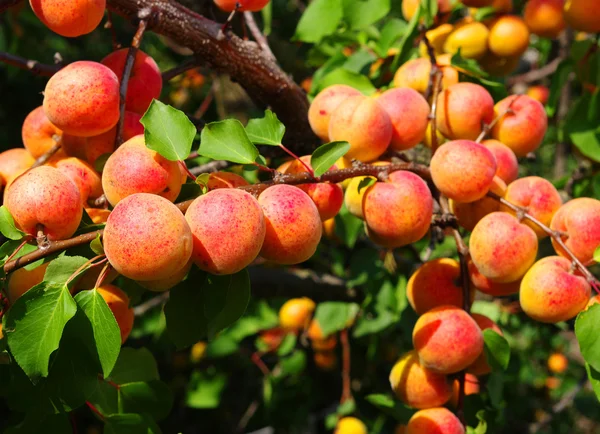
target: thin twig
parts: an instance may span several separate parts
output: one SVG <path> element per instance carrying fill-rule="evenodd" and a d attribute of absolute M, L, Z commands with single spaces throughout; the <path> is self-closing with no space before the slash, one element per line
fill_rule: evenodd
<path fill-rule="evenodd" d="M 214 98 L 214 82 L 210 87 L 205 97 L 202 102 L 198 108 L 194 113 L 193 117 L 196 119 L 201 119 L 204 115 L 210 106 Z"/>
<path fill-rule="evenodd" d="M 544 66 L 538 69 L 532 70 L 526 73 L 519 75 L 514 76 L 507 79 L 507 87 L 511 87 L 518 83 L 530 83 L 538 81 L 553 74 L 557 69 L 559 65 L 565 58 L 559 56 Z"/>
<path fill-rule="evenodd" d="M 145 302 L 140 304 L 134 308 L 134 316 L 142 316 L 148 311 L 152 309 L 165 303 L 169 298 L 169 293 L 170 292 L 166 291 L 150 299 Z"/>
<path fill-rule="evenodd" d="M 430 127 L 430 132 L 431 138 L 430 138 L 432 153 L 436 152 L 438 147 L 437 134 L 436 114 L 437 108 L 437 102 L 442 82 L 443 72 L 438 66 L 435 55 L 435 51 L 425 33 L 423 30 L 423 40 L 426 46 L 431 65 L 429 80 L 426 92 L 426 99 L 429 99 L 430 94 L 433 94 L 432 99 L 431 110 L 429 115 Z"/>
<path fill-rule="evenodd" d="M 251 33 L 256 41 L 260 47 L 271 59 L 275 61 L 276 59 L 269 45 L 266 37 L 258 27 L 257 23 L 254 19 L 253 13 L 249 11 L 245 11 L 243 14 L 245 21 L 249 28 Z"/>
<path fill-rule="evenodd" d="M 60 136 L 55 136 L 54 140 L 55 144 L 45 153 L 38 158 L 30 168 L 29 170 L 43 165 L 49 161 L 62 147 L 62 140 Z"/>
<path fill-rule="evenodd" d="M 4 52 L 0 52 L 0 62 L 8 64 L 24 70 L 27 70 L 36 75 L 50 77 L 63 67 L 60 65 L 54 65 L 42 64 L 35 60 L 30 60 Z"/>
<path fill-rule="evenodd" d="M 348 333 L 348 329 L 343 329 L 340 334 L 340 340 L 342 347 L 342 357 L 343 361 L 342 372 L 342 381 L 343 385 L 341 398 L 339 403 L 342 404 L 353 399 L 351 389 L 351 355 L 349 338 Z"/>
<path fill-rule="evenodd" d="M 190 57 L 192 58 L 187 59 L 179 65 L 162 73 L 162 79 L 164 82 L 168 81 L 185 72 L 189 70 L 197 68 L 200 62 L 198 58 L 194 57 Z"/>
<path fill-rule="evenodd" d="M 230 164 L 229 162 L 222 160 L 217 160 L 198 166 L 191 168 L 190 171 L 193 175 L 197 176 L 203 173 L 210 173 L 219 171 L 219 170 L 227 168 Z"/>
<path fill-rule="evenodd" d="M 247 425 L 259 407 L 259 403 L 257 400 L 253 400 L 247 409 L 244 413 L 238 424 L 237 428 L 237 432 L 240 433 L 244 432 Z"/>
<path fill-rule="evenodd" d="M 479 143 L 486 138 L 486 137 L 496 124 L 506 115 L 513 112 L 512 108 L 513 104 L 523 95 L 514 95 L 514 97 L 511 101 L 506 109 L 495 117 L 490 124 L 486 124 L 484 125 L 480 134 L 474 142 Z"/>

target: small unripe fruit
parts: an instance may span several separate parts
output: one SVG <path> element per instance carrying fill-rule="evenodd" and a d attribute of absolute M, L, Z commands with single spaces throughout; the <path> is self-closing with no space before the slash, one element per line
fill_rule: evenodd
<path fill-rule="evenodd" d="M 549 357 L 547 361 L 547 366 L 549 371 L 555 374 L 561 374 L 565 372 L 568 368 L 569 361 L 564 354 L 560 353 L 552 353 Z"/>
<path fill-rule="evenodd" d="M 338 422 L 335 429 L 334 434 L 368 434 L 367 428 L 365 424 L 357 418 L 353 417 L 342 417 Z"/>
<path fill-rule="evenodd" d="M 302 330 L 308 326 L 315 308 L 315 302 L 306 297 L 300 298 L 290 299 L 283 304 L 279 311 L 279 322 L 281 327 L 286 330 L 297 331 Z"/>

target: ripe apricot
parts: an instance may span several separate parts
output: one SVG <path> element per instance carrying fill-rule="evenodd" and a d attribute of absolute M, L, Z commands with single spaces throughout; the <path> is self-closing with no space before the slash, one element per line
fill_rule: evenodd
<path fill-rule="evenodd" d="M 449 202 L 451 212 L 456 216 L 458 224 L 469 231 L 472 231 L 477 223 L 484 217 L 489 214 L 501 210 L 500 203 L 492 198 L 486 196 L 476 201 L 467 203 L 457 202 L 451 199 Z M 489 190 L 501 197 L 506 193 L 506 184 L 498 176 L 494 176 L 492 183 Z"/>
<path fill-rule="evenodd" d="M 119 82 L 117 76 L 108 68 L 100 63 L 88 61 L 79 61 L 70 64 L 60 70 L 50 78 L 45 88 L 43 105 L 44 111 L 50 122 L 65 133 L 85 137 L 98 135 L 113 128 L 119 120 Z"/>
<path fill-rule="evenodd" d="M 75 285 L 75 290 L 86 289 L 92 289 L 95 287 L 99 277 L 103 270 L 103 266 L 96 266 L 91 268 L 84 272 L 78 280 Z M 117 271 L 110 267 L 108 271 L 105 275 L 101 283 L 102 284 L 109 284 L 113 282 L 119 275 Z"/>
<path fill-rule="evenodd" d="M 565 20 L 569 26 L 575 30 L 590 33 L 600 33 L 600 10 L 596 1 L 594 0 L 565 0 L 563 12 Z"/>
<path fill-rule="evenodd" d="M 431 65 L 430 59 L 426 58 L 417 58 L 405 62 L 396 72 L 394 76 L 394 86 L 400 88 L 410 87 L 423 95 L 427 92 L 430 77 Z M 441 85 L 444 89 L 459 82 L 458 72 L 454 67 L 443 65 L 440 63 L 445 59 L 443 56 L 450 57 L 447 55 L 441 55 L 436 59 L 440 66 L 442 73 Z"/>
<path fill-rule="evenodd" d="M 474 375 L 466 372 L 464 383 L 464 396 L 479 394 L 480 390 L 480 386 L 478 378 Z M 458 406 L 459 397 L 460 389 L 460 383 L 457 378 L 453 383 L 453 389 L 452 396 L 450 400 L 450 404 L 454 407 Z"/>
<path fill-rule="evenodd" d="M 126 110 L 143 115 L 148 108 L 153 99 L 159 99 L 162 88 L 162 78 L 161 73 L 154 59 L 145 53 L 138 49 L 136 53 L 134 62 L 127 85 L 126 104 Z M 120 81 L 122 77 L 129 48 L 122 48 L 111 53 L 100 62 L 112 70 Z"/>
<path fill-rule="evenodd" d="M 402 356 L 398 362 L 394 365 L 390 374 L 389 378 L 392 389 L 400 400 L 407 405 L 414 408 L 421 409 L 444 405 L 450 398 L 452 393 L 452 389 L 449 381 L 446 375 L 433 372 L 421 365 L 416 351 L 410 351 Z"/>
<path fill-rule="evenodd" d="M 436 56 L 436 61 L 439 63 L 439 59 L 437 59 L 437 56 L 444 55 L 443 47 L 445 42 L 447 38 L 452 32 L 454 29 L 454 25 L 446 23 L 427 31 L 425 35 L 430 44 L 433 49 Z M 419 53 L 422 58 L 427 58 L 429 55 L 427 45 L 422 41 L 419 46 Z"/>
<path fill-rule="evenodd" d="M 98 198 L 103 194 L 101 177 L 93 168 L 91 165 L 75 157 L 70 157 L 59 161 L 54 165 L 58 170 L 70 178 L 74 182 L 78 189 L 80 194 L 83 206 L 86 206 L 88 200 Z"/>
<path fill-rule="evenodd" d="M 506 296 L 518 293 L 519 291 L 521 280 L 519 279 L 513 282 L 505 283 L 498 283 L 493 281 L 482 275 L 474 264 L 470 260 L 469 265 L 469 274 L 471 282 L 475 287 L 478 290 L 483 293 L 497 297 Z"/>
<path fill-rule="evenodd" d="M 15 180 L 6 190 L 4 202 L 14 219 L 17 226 L 30 235 L 36 236 L 40 227 L 49 240 L 56 240 L 68 238 L 74 233 L 80 222 L 83 211 L 79 192 L 75 184 L 65 175 L 55 168 L 44 166 L 40 166 L 29 171 Z"/>
<path fill-rule="evenodd" d="M 492 129 L 491 134 L 492 138 L 498 140 L 511 148 L 518 157 L 524 156 L 536 150 L 542 142 L 547 129 L 547 116 L 543 105 L 538 101 L 526 95 L 512 95 L 498 102 L 494 108 L 495 116 L 499 117 L 498 121 Z"/>
<path fill-rule="evenodd" d="M 506 184 L 513 182 L 518 176 L 518 169 L 519 169 L 517 157 L 511 149 L 498 140 L 489 139 L 482 141 L 482 144 L 492 152 L 496 160 L 497 166 L 496 175 L 503 180 Z"/>
<path fill-rule="evenodd" d="M 413 273 L 408 282 L 406 289 L 407 298 L 416 313 L 420 315 L 436 307 L 443 305 L 450 305 L 458 307 L 463 307 L 463 302 L 462 287 L 460 281 L 460 268 L 459 264 L 456 260 L 449 258 L 438 258 L 424 263 Z M 471 301 L 475 293 L 471 290 Z"/>
<path fill-rule="evenodd" d="M 591 294 L 591 287 L 584 277 L 571 272 L 571 264 L 568 259 L 556 256 L 550 256 L 542 259 L 535 263 L 523 278 L 520 289 L 520 303 L 523 310 L 528 316 L 540 322 L 553 323 L 569 320 L 577 315 L 588 303 Z"/>
<path fill-rule="evenodd" d="M 75 37 L 90 33 L 99 25 L 102 20 L 106 6 L 106 0 L 78 0 L 67 2 L 66 3 L 58 0 L 30 0 L 30 4 L 35 15 L 52 31 L 62 36 L 69 37 Z"/>
<path fill-rule="evenodd" d="M 483 350 L 479 357 L 467 368 L 467 372 L 473 375 L 485 375 L 491 373 L 491 368 L 487 361 L 487 356 Z M 487 329 L 490 329 L 502 336 L 503 336 L 503 333 L 499 326 L 493 321 L 487 317 L 483 315 L 475 313 L 470 314 L 481 330 L 482 332 Z"/>
<path fill-rule="evenodd" d="M 453 55 L 460 51 L 462 57 L 468 59 L 477 59 L 483 57 L 486 53 L 488 49 L 488 39 L 490 32 L 486 26 L 480 22 L 470 21 L 464 21 L 456 24 L 454 30 L 446 39 L 444 43 L 444 51 Z"/>
<path fill-rule="evenodd" d="M 265 218 L 258 202 L 251 194 L 239 189 L 216 189 L 195 199 L 187 210 L 185 217 L 192 231 L 194 247 L 192 256 L 193 260 L 198 267 L 213 274 L 233 274 L 243 269 L 255 260 L 261 250 L 266 230 Z"/>
<path fill-rule="evenodd" d="M 257 12 L 264 8 L 269 2 L 269 0 L 214 0 L 215 4 L 222 10 L 226 12 L 231 12 L 235 10 L 242 12 L 244 11 Z"/>
<path fill-rule="evenodd" d="M 330 119 L 333 112 L 340 104 L 344 100 L 351 96 L 358 96 L 362 94 L 359 91 L 349 86 L 340 84 L 335 84 L 324 89 L 315 97 L 310 106 L 308 114 L 308 119 L 313 132 L 324 141 L 329 141 L 329 129 Z"/>
<path fill-rule="evenodd" d="M 519 65 L 521 59 L 521 55 L 509 57 L 501 57 L 496 55 L 490 51 L 483 56 L 482 58 L 478 59 L 479 64 L 483 70 L 492 76 L 497 77 L 503 77 L 509 75 L 515 71 Z"/>
<path fill-rule="evenodd" d="M 563 13 L 564 0 L 529 0 L 526 4 L 523 13 L 525 23 L 532 33 L 541 37 L 554 39 L 563 31 L 566 25 L 564 20 Z"/>
<path fill-rule="evenodd" d="M 439 129 L 445 137 L 453 140 L 462 139 L 474 140 L 481 134 L 483 124 L 490 124 L 494 117 L 494 103 L 492 97 L 486 89 L 479 85 L 471 83 L 458 83 L 449 87 L 441 92 L 438 97 L 436 111 L 436 122 Z"/>
<path fill-rule="evenodd" d="M 137 193 L 127 197 L 117 204 L 107 220 L 103 238 L 105 254 L 117 272 L 133 280 L 146 281 L 168 278 L 177 270 L 185 266 L 191 256 L 193 247 L 193 237 L 189 226 L 180 210 L 173 204 L 160 196 L 144 193 Z"/>
<path fill-rule="evenodd" d="M 332 371 L 336 367 L 337 363 L 337 356 L 335 352 L 331 351 L 319 351 L 314 353 L 313 358 L 316 367 L 324 371 Z"/>
<path fill-rule="evenodd" d="M 534 231 L 528 226 L 519 222 L 514 216 L 503 212 L 492 212 L 479 221 L 473 230 L 469 242 L 469 246 L 473 263 L 482 275 L 495 282 L 506 283 L 515 281 L 522 277 L 531 266 L 535 260 L 538 248 L 538 239 Z"/>
<path fill-rule="evenodd" d="M 236 188 L 242 186 L 249 185 L 249 183 L 241 176 L 231 172 L 219 171 L 210 174 L 206 185 L 209 190 L 213 190 L 221 188 Z"/>
<path fill-rule="evenodd" d="M 120 146 L 107 160 L 102 175 L 102 185 L 106 196 L 111 205 L 115 206 L 119 201 L 132 194 L 139 193 L 150 193 L 159 195 L 171 201 L 176 199 L 181 189 L 181 175 L 178 162 L 168 160 L 156 152 L 146 147 L 143 134 L 132 138 Z"/>
<path fill-rule="evenodd" d="M 24 268 L 20 268 L 11 273 L 8 278 L 7 289 L 7 295 L 11 304 L 15 302 L 19 298 L 27 291 L 36 285 L 42 282 L 49 262 L 47 262 L 31 270 L 28 270 Z"/>
<path fill-rule="evenodd" d="M 279 310 L 279 325 L 285 330 L 298 331 L 302 330 L 308 326 L 316 305 L 312 300 L 306 297 L 296 298 L 286 301 Z"/>
<path fill-rule="evenodd" d="M 456 416 L 446 408 L 440 407 L 438 408 L 432 408 L 421 410 L 414 414 L 409 421 L 407 427 L 406 434 L 423 434 L 427 433 L 444 434 L 465 434 L 464 428 L 457 416 Z"/>
<path fill-rule="evenodd" d="M 492 22 L 489 30 L 488 47 L 491 52 L 497 56 L 502 57 L 512 57 L 522 55 L 526 50 L 529 45 L 529 30 L 522 18 L 515 15 L 503 15 Z"/>
<path fill-rule="evenodd" d="M 559 352 L 555 352 L 550 355 L 547 361 L 547 366 L 549 371 L 555 374 L 561 374 L 565 372 L 568 368 L 569 361 L 565 355 Z"/>
<path fill-rule="evenodd" d="M 43 155 L 53 147 L 61 139 L 62 131 L 52 124 L 45 114 L 41 105 L 28 114 L 23 123 L 22 130 L 22 138 L 24 146 L 30 153 L 36 159 Z"/>
<path fill-rule="evenodd" d="M 406 21 L 410 21 L 415 13 L 419 4 L 419 0 L 402 0 L 402 14 Z M 437 0 L 438 14 L 445 14 L 449 13 L 452 9 L 452 5 L 450 0 Z"/>
<path fill-rule="evenodd" d="M 345 157 L 351 159 L 357 159 L 364 162 L 369 162 L 374 160 L 384 153 L 391 141 L 393 130 L 392 124 L 388 114 L 375 99 L 361 95 L 349 97 L 343 100 L 332 113 L 329 124 L 329 137 L 331 141 L 348 141 L 351 149 L 346 153 Z"/>
<path fill-rule="evenodd" d="M 95 208 L 85 208 L 85 210 L 92 221 L 93 223 L 98 224 L 104 223 L 106 222 L 111 211 L 109 209 Z"/>
<path fill-rule="evenodd" d="M 133 327 L 134 317 L 133 309 L 129 307 L 129 297 L 119 288 L 110 284 L 104 284 L 96 289 L 106 302 L 113 314 L 119 326 L 121 337 L 121 342 L 124 343 L 130 334 Z"/>
<path fill-rule="evenodd" d="M 35 160 L 27 150 L 22 148 L 13 148 L 0 153 L 0 174 L 7 184 L 11 183 L 16 177 L 20 175 L 32 166 L 35 162 Z"/>
<path fill-rule="evenodd" d="M 144 288 L 154 292 L 163 292 L 168 290 L 174 287 L 182 281 L 183 281 L 189 272 L 194 262 L 190 259 L 185 266 L 180 269 L 176 270 L 173 274 L 165 278 L 161 279 L 152 280 L 144 281 L 138 281 L 138 284 Z"/>
<path fill-rule="evenodd" d="M 444 144 L 432 157 L 430 165 L 432 180 L 441 193 L 454 200 L 465 203 L 473 202 L 484 197 L 491 187 L 496 171 L 496 162 L 492 153 L 483 145 L 467 140 L 456 140 Z"/>
<path fill-rule="evenodd" d="M 460 0 L 460 2 L 464 5 L 468 7 L 473 7 L 478 8 L 490 6 L 493 2 L 493 0 Z"/>
<path fill-rule="evenodd" d="M 338 422 L 335 429 L 334 434 L 369 434 L 366 426 L 362 421 L 357 418 L 353 417 L 342 417 Z"/>
<path fill-rule="evenodd" d="M 313 319 L 310 323 L 307 333 L 308 338 L 311 340 L 311 345 L 314 351 L 331 351 L 336 348 L 337 342 L 337 337 L 334 335 L 325 335 L 320 325 L 317 320 Z"/>
<path fill-rule="evenodd" d="M 322 234 L 322 223 L 317 209 L 314 203 L 306 193 L 298 188 L 290 185 L 281 184 L 269 187 L 259 196 L 258 201 L 263 210 L 266 222 L 266 233 L 260 256 L 277 263 L 290 265 L 306 261 L 314 254 Z"/>
<path fill-rule="evenodd" d="M 532 86 L 528 88 L 526 94 L 530 97 L 538 101 L 544 105 L 548 102 L 550 91 L 546 86 L 540 85 L 535 85 L 537 86 Z"/>
<path fill-rule="evenodd" d="M 596 295 L 590 299 L 584 309 L 585 310 L 589 309 L 592 305 L 600 303 L 600 295 Z"/>
<path fill-rule="evenodd" d="M 351 214 L 361 219 L 364 219 L 363 206 L 363 200 L 368 188 L 367 179 L 376 179 L 373 177 L 367 176 L 353 177 L 345 190 L 344 201 L 346 207 Z"/>

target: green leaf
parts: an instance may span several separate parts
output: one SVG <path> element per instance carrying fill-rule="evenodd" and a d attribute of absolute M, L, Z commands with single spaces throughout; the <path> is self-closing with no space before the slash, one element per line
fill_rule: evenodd
<path fill-rule="evenodd" d="M 404 423 L 408 422 L 408 421 L 412 415 L 413 411 L 403 405 L 390 396 L 381 394 L 372 394 L 365 397 L 366 401 L 377 407 L 394 418 L 398 421 Z"/>
<path fill-rule="evenodd" d="M 501 408 L 502 403 L 504 394 L 503 392 L 504 388 L 504 376 L 502 372 L 496 371 L 497 372 L 492 372 L 487 381 L 487 388 L 490 401 L 493 407 L 497 408 Z"/>
<path fill-rule="evenodd" d="M 4 204 L 3 206 L 0 206 L 0 232 L 7 238 L 13 240 L 19 240 L 23 238 L 26 234 L 22 231 L 18 229 L 15 224 L 14 219 Z"/>
<path fill-rule="evenodd" d="M 586 362 L 585 366 L 588 377 L 589 380 L 593 390 L 598 400 L 600 400 L 600 372 L 599 372 L 592 367 L 587 363 Z"/>
<path fill-rule="evenodd" d="M 600 262 L 600 246 L 598 246 L 595 250 L 593 256 L 593 260 L 596 262 Z"/>
<path fill-rule="evenodd" d="M 90 247 L 93 252 L 97 255 L 103 255 L 104 253 L 104 249 L 101 241 L 100 234 L 97 234 L 96 238 L 90 243 Z"/>
<path fill-rule="evenodd" d="M 263 34 L 266 36 L 270 35 L 272 28 L 272 4 L 270 1 L 261 11 L 262 18 L 263 24 Z"/>
<path fill-rule="evenodd" d="M 337 29 L 339 24 L 342 20 L 343 14 L 342 0 L 314 0 L 308 6 L 302 15 L 296 29 L 293 40 L 301 41 L 311 43 L 318 43 L 326 36 L 333 34 Z"/>
<path fill-rule="evenodd" d="M 170 412 L 173 402 L 173 397 L 171 392 L 166 384 L 158 380 L 153 380 L 148 382 L 137 382 L 124 384 L 119 387 L 119 397 L 123 412 L 128 413 L 143 413 L 150 414 L 156 420 L 164 419 Z"/>
<path fill-rule="evenodd" d="M 234 119 L 228 119 L 222 121 L 206 124 L 203 129 L 201 135 L 201 143 L 198 151 L 199 155 L 217 160 L 225 160 L 241 164 L 253 164 L 259 155 L 258 151 L 248 137 L 244 128 L 238 120 Z"/>
<path fill-rule="evenodd" d="M 573 60 L 569 58 L 561 61 L 556 70 L 551 76 L 551 84 L 550 84 L 548 101 L 546 105 L 546 111 L 549 117 L 553 117 L 555 115 L 560 97 L 561 92 L 568 80 L 571 73 L 572 73 L 574 66 Z"/>
<path fill-rule="evenodd" d="M 274 146 L 279 146 L 282 142 L 285 131 L 285 127 L 278 119 L 275 113 L 267 109 L 263 118 L 250 119 L 246 127 L 246 132 L 250 140 L 255 144 L 260 144 Z"/>
<path fill-rule="evenodd" d="M 337 68 L 325 75 L 319 82 L 319 90 L 335 84 L 346 84 L 358 90 L 367 95 L 373 94 L 376 90 L 375 86 L 371 82 L 367 77 L 362 74 L 356 73 L 343 68 Z"/>
<path fill-rule="evenodd" d="M 475 20 L 480 22 L 488 19 L 493 17 L 496 13 L 496 9 L 494 7 L 490 6 L 489 7 L 485 7 L 477 8 L 474 17 Z"/>
<path fill-rule="evenodd" d="M 360 219 L 349 212 L 344 203 L 341 209 L 335 217 L 335 234 L 343 241 L 345 245 L 351 249 L 354 247 L 359 236 L 364 233 L 364 222 Z"/>
<path fill-rule="evenodd" d="M 296 345 L 297 338 L 295 334 L 288 333 L 283 339 L 279 346 L 277 350 L 277 355 L 281 357 L 287 355 L 293 351 Z"/>
<path fill-rule="evenodd" d="M 104 377 L 108 377 L 114 366 L 118 358 L 121 345 L 121 338 L 119 326 L 112 312 L 104 299 L 96 289 L 80 291 L 75 297 L 75 300 L 89 321 L 93 332 L 93 336 Z"/>
<path fill-rule="evenodd" d="M 33 411 L 27 414 L 26 413 L 24 420 L 16 426 L 8 428 L 4 433 L 7 434 L 38 434 L 42 432 L 56 434 L 71 434 L 73 429 L 67 413 L 52 414 L 40 416 L 37 412 Z"/>
<path fill-rule="evenodd" d="M 110 415 L 105 418 L 104 434 L 160 434 L 161 430 L 149 416 L 140 414 L 130 413 L 124 413 L 120 414 L 114 414 Z"/>
<path fill-rule="evenodd" d="M 282 375 L 292 376 L 293 375 L 297 375 L 303 372 L 306 366 L 306 354 L 300 350 L 296 350 L 287 357 L 282 358 L 280 363 L 281 371 Z"/>
<path fill-rule="evenodd" d="M 575 333 L 580 347 L 581 353 L 586 362 L 596 371 L 600 371 L 600 335 L 597 330 L 600 319 L 600 305 L 595 304 L 586 310 L 579 313 L 575 322 Z"/>
<path fill-rule="evenodd" d="M 140 120 L 140 122 L 144 127 L 144 134 L 146 146 L 150 149 L 155 151 L 167 159 L 172 161 L 185 160 L 189 155 L 191 151 L 193 140 L 197 131 L 195 126 L 183 112 L 154 99 L 146 112 Z"/>
<path fill-rule="evenodd" d="M 76 277 L 83 273 L 88 268 L 81 268 L 88 260 L 87 258 L 79 256 L 68 256 L 64 255 L 57 258 L 50 262 L 46 270 L 44 277 L 44 282 L 54 283 L 63 285 L 73 276 L 69 285 L 70 286 L 76 282 Z M 73 275 L 77 272 L 76 276 Z"/>
<path fill-rule="evenodd" d="M 355 73 L 362 74 L 368 72 L 368 68 L 378 57 L 370 50 L 364 49 L 360 49 L 351 55 L 343 65 L 344 69 Z"/>
<path fill-rule="evenodd" d="M 571 106 L 564 129 L 566 133 L 572 142 L 579 150 L 583 155 L 597 162 L 600 162 L 600 119 L 589 119 L 588 114 L 589 107 L 592 102 L 589 93 L 581 97 Z"/>
<path fill-rule="evenodd" d="M 356 303 L 333 302 L 324 302 L 318 304 L 316 310 L 314 318 L 320 325 L 324 335 L 327 336 L 347 328 L 349 324 L 351 324 L 359 311 L 359 307 Z"/>
<path fill-rule="evenodd" d="M 485 346 L 484 349 L 488 363 L 493 370 L 506 370 L 510 360 L 510 347 L 507 340 L 502 336 L 496 332 L 490 329 L 483 330 L 483 333 Z"/>
<path fill-rule="evenodd" d="M 404 21 L 393 17 L 392 19 L 388 20 L 382 29 L 376 46 L 378 55 L 383 58 L 387 57 L 388 50 L 395 44 L 402 35 L 404 35 L 407 29 L 407 23 Z"/>
<path fill-rule="evenodd" d="M 349 25 L 351 29 L 362 29 L 374 23 L 388 15 L 390 8 L 390 0 L 343 0 L 344 18 Z"/>
<path fill-rule="evenodd" d="M 144 348 L 136 349 L 127 347 L 122 348 L 116 363 L 110 375 L 109 379 L 118 384 L 123 384 L 135 382 L 151 381 L 159 379 L 158 366 L 152 354 L 148 349 Z"/>
<path fill-rule="evenodd" d="M 227 376 L 221 373 L 211 374 L 210 373 L 196 370 L 192 372 L 185 398 L 185 403 L 188 407 L 200 409 L 207 409 L 219 407 L 222 392 L 226 386 L 227 380 Z"/>
<path fill-rule="evenodd" d="M 31 380 L 35 383 L 42 377 L 48 376 L 48 367 L 50 356 L 58 347 L 65 325 L 76 314 L 77 306 L 66 286 L 52 283 L 41 283 L 23 294 L 11 307 L 6 315 L 4 331 L 12 354 L 19 365 Z"/>
<path fill-rule="evenodd" d="M 316 149 L 311 156 L 311 167 L 313 168 L 315 176 L 320 176 L 325 173 L 334 165 L 336 161 L 347 153 L 350 148 L 350 143 L 343 141 L 339 141 L 335 142 L 331 142 L 323 145 Z"/>
<path fill-rule="evenodd" d="M 398 52 L 394 58 L 390 69 L 393 71 L 397 70 L 400 65 L 408 60 L 409 54 L 413 46 L 414 41 L 418 34 L 418 26 L 422 13 L 422 8 L 420 2 L 417 9 L 409 22 L 401 40 L 398 45 Z"/>

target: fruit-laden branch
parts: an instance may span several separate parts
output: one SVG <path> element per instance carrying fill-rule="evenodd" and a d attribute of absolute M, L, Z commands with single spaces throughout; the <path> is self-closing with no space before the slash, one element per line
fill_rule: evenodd
<path fill-rule="evenodd" d="M 0 62 L 14 66 L 21 69 L 27 70 L 36 75 L 49 77 L 53 75 L 62 67 L 59 65 L 53 65 L 43 64 L 34 60 L 30 60 L 4 52 L 0 52 Z M 3 9 L 0 6 L 0 11 Z"/>

